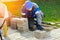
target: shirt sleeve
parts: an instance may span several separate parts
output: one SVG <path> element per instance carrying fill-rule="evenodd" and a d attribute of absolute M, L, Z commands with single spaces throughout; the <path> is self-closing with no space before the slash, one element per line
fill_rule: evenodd
<path fill-rule="evenodd" d="M 22 11 L 22 13 L 25 13 L 25 8 L 23 6 Z"/>
<path fill-rule="evenodd" d="M 25 15 L 26 11 L 25 7 L 23 6 L 21 10 L 22 10 L 22 15 Z"/>

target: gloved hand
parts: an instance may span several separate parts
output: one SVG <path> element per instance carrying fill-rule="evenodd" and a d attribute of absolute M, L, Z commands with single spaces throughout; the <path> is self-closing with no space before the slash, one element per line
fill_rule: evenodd
<path fill-rule="evenodd" d="M 26 18 L 26 15 L 22 15 L 23 18 Z"/>

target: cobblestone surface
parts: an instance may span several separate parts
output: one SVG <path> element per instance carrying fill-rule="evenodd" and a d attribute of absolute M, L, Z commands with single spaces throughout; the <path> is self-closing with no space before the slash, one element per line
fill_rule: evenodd
<path fill-rule="evenodd" d="M 60 29 L 55 29 L 46 33 L 48 34 L 46 36 L 48 37 L 41 39 L 43 38 L 38 39 L 33 36 L 33 31 L 26 32 L 22 32 L 22 33 L 14 29 L 11 29 L 9 26 L 8 29 L 8 34 L 6 38 L 4 39 L 7 40 L 60 40 Z M 39 34 L 38 33 L 38 35 L 39 35 Z"/>

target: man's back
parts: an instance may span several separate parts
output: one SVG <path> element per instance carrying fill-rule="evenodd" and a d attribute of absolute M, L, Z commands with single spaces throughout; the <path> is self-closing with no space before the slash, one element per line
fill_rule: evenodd
<path fill-rule="evenodd" d="M 7 8 L 5 4 L 0 3 L 0 17 L 7 18 L 8 16 L 8 12 Z"/>
<path fill-rule="evenodd" d="M 32 9 L 34 10 L 31 11 L 30 12 L 30 13 L 32 16 L 35 15 L 35 12 L 40 10 L 37 4 L 32 2 L 33 5 Z M 26 15 L 27 17 L 28 15 L 27 16 L 28 12 L 26 8 L 25 9 L 25 5 L 23 5 L 22 9 L 22 13 Z M 34 7 L 34 9 L 33 8 Z"/>

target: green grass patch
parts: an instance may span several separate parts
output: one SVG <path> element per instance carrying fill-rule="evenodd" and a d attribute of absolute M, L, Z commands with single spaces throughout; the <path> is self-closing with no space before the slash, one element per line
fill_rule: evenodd
<path fill-rule="evenodd" d="M 38 4 L 40 8 L 44 13 L 45 17 L 44 16 L 43 21 L 47 21 L 56 22 L 60 22 L 60 0 L 31 0 L 34 2 Z"/>

